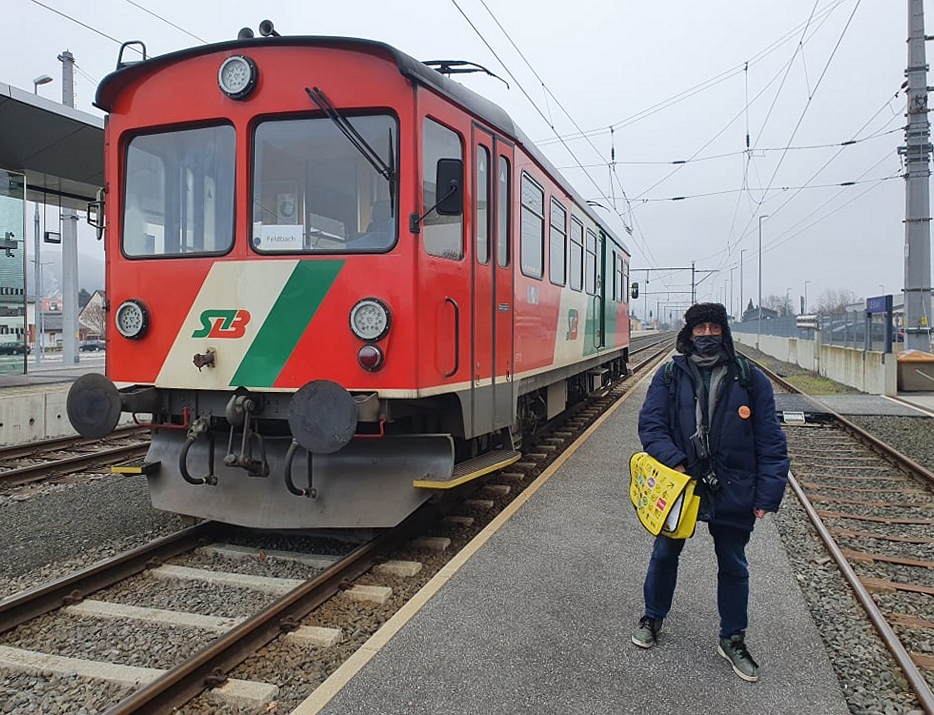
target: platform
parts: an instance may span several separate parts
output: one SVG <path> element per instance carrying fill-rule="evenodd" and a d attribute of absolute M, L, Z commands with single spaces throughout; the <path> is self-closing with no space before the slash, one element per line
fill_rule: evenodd
<path fill-rule="evenodd" d="M 17 444 L 31 441 L 76 434 L 68 420 L 66 410 L 67 393 L 71 383 L 81 375 L 90 372 L 104 373 L 104 356 L 98 352 L 90 355 L 81 354 L 79 364 L 63 366 L 60 354 L 46 356 L 38 366 L 32 355 L 27 356 L 26 375 L 0 375 L 0 445 Z"/>
<path fill-rule="evenodd" d="M 828 416 L 836 413 L 842 416 L 887 416 L 914 417 L 931 416 L 934 409 L 934 393 L 902 393 L 896 399 L 880 395 L 852 394 L 824 395 L 817 397 L 811 397 L 790 393 L 776 393 L 775 398 L 776 408 L 781 420 L 781 413 L 788 411 L 803 412 L 807 415 Z"/>
<path fill-rule="evenodd" d="M 710 538 L 703 524 L 685 549 L 675 602 L 658 646 L 647 651 L 630 644 L 630 633 L 643 611 L 642 585 L 653 539 L 640 527 L 628 499 L 628 458 L 639 446 L 635 422 L 648 383 L 644 381 L 628 398 L 605 416 L 578 450 L 556 462 L 499 517 L 293 713 L 297 715 L 374 715 L 378 713 L 456 714 L 701 712 L 776 715 L 805 711 L 825 715 L 847 715 L 848 709 L 791 568 L 777 530 L 769 517 L 758 523 L 748 549 L 751 577 L 749 649 L 760 664 L 760 681 L 752 685 L 737 678 L 726 661 L 717 654 L 716 563 Z"/>

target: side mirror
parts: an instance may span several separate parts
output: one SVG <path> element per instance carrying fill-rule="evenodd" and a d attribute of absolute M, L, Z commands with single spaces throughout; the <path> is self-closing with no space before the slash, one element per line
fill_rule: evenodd
<path fill-rule="evenodd" d="M 459 159 L 443 158 L 438 160 L 436 171 L 436 194 L 438 201 L 435 210 L 440 215 L 456 216 L 463 214 L 463 178 L 464 170 L 463 161 Z"/>
<path fill-rule="evenodd" d="M 631 295 L 632 299 L 637 299 L 639 296 L 639 283 L 634 281 L 631 285 Z"/>
<path fill-rule="evenodd" d="M 105 202 L 103 189 L 99 189 L 97 193 L 97 200 L 93 202 L 88 203 L 86 218 L 87 223 L 96 229 L 97 240 L 101 240 L 103 237 L 105 226 L 104 210 Z"/>

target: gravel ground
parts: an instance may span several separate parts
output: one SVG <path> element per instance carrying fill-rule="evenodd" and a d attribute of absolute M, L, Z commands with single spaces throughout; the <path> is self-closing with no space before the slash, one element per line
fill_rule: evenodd
<path fill-rule="evenodd" d="M 0 599 L 182 528 L 179 518 L 151 509 L 144 478 L 135 476 L 117 479 L 110 476 L 67 487 L 40 485 L 0 493 L 0 520 L 3 524 L 3 547 L 0 552 Z M 823 549 L 794 497 L 788 497 L 776 519 L 786 544 L 803 593 L 815 618 L 854 715 L 920 715 L 920 710 L 903 694 L 904 688 L 887 668 L 877 665 L 889 659 L 836 568 Z M 67 703 L 96 701 L 101 696 L 112 701 L 121 690 L 107 686 L 90 686 L 79 678 L 38 678 L 17 675 L 0 678 L 0 713 L 29 712 L 56 713 L 75 712 Z M 934 472 L 934 422 L 922 418 L 862 417 L 853 419 Z M 788 378 L 802 371 L 795 366 L 780 364 L 780 372 Z M 365 639 L 366 633 L 353 634 L 346 645 Z M 62 699 L 62 690 L 76 694 L 74 699 Z M 95 713 L 94 706 L 76 712 Z"/>
<path fill-rule="evenodd" d="M 20 590 L 50 581 L 72 571 L 183 528 L 179 517 L 151 509 L 145 477 L 132 476 L 124 478 L 110 478 L 64 488 L 59 485 L 38 484 L 14 490 L 0 497 L 0 521 L 3 525 L 3 547 L 0 551 L 0 598 L 4 598 Z"/>

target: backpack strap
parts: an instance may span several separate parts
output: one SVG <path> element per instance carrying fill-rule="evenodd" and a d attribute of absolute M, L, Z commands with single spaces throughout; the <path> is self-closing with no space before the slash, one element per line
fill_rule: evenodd
<path fill-rule="evenodd" d="M 752 367 L 747 358 L 740 356 L 736 356 L 736 362 L 739 382 L 747 391 L 751 396 L 753 385 Z"/>
<path fill-rule="evenodd" d="M 673 360 L 669 360 L 666 364 L 664 368 L 664 381 L 666 386 L 670 386 L 673 379 L 675 364 Z"/>

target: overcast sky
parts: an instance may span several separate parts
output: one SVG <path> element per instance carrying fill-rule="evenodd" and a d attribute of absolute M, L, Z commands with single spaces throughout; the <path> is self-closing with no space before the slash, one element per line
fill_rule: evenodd
<path fill-rule="evenodd" d="M 900 90 L 907 61 L 907 0 L 727 0 L 683 1 L 583 0 L 570 4 L 522 0 L 358 0 L 340 3 L 277 0 L 268 12 L 254 1 L 108 0 L 1 0 L 8 28 L 0 48 L 0 81 L 31 91 L 34 77 L 47 73 L 56 80 L 37 89 L 46 98 L 61 100 L 59 52 L 68 48 L 76 57 L 76 107 L 91 113 L 97 83 L 114 68 L 120 42 L 140 39 L 153 56 L 198 44 L 233 39 L 239 29 L 271 18 L 280 34 L 357 36 L 387 42 L 418 59 L 466 59 L 483 65 L 510 85 L 481 74 L 459 80 L 502 106 L 584 196 L 605 206 L 600 210 L 632 251 L 633 280 L 645 281 L 647 269 L 688 267 L 694 262 L 698 272 L 698 299 L 740 303 L 740 280 L 747 301 L 758 296 L 759 216 L 762 220 L 762 294 L 789 296 L 796 307 L 805 290 L 812 305 L 827 291 L 851 290 L 858 298 L 900 291 L 903 285 L 905 184 L 897 148 L 904 142 L 905 96 Z M 690 273 L 651 270 L 645 298 L 636 302 L 636 312 L 689 301 Z M 84 249 L 95 242 L 88 232 L 80 234 Z M 934 26 L 934 13 L 928 15 L 927 32 Z"/>

